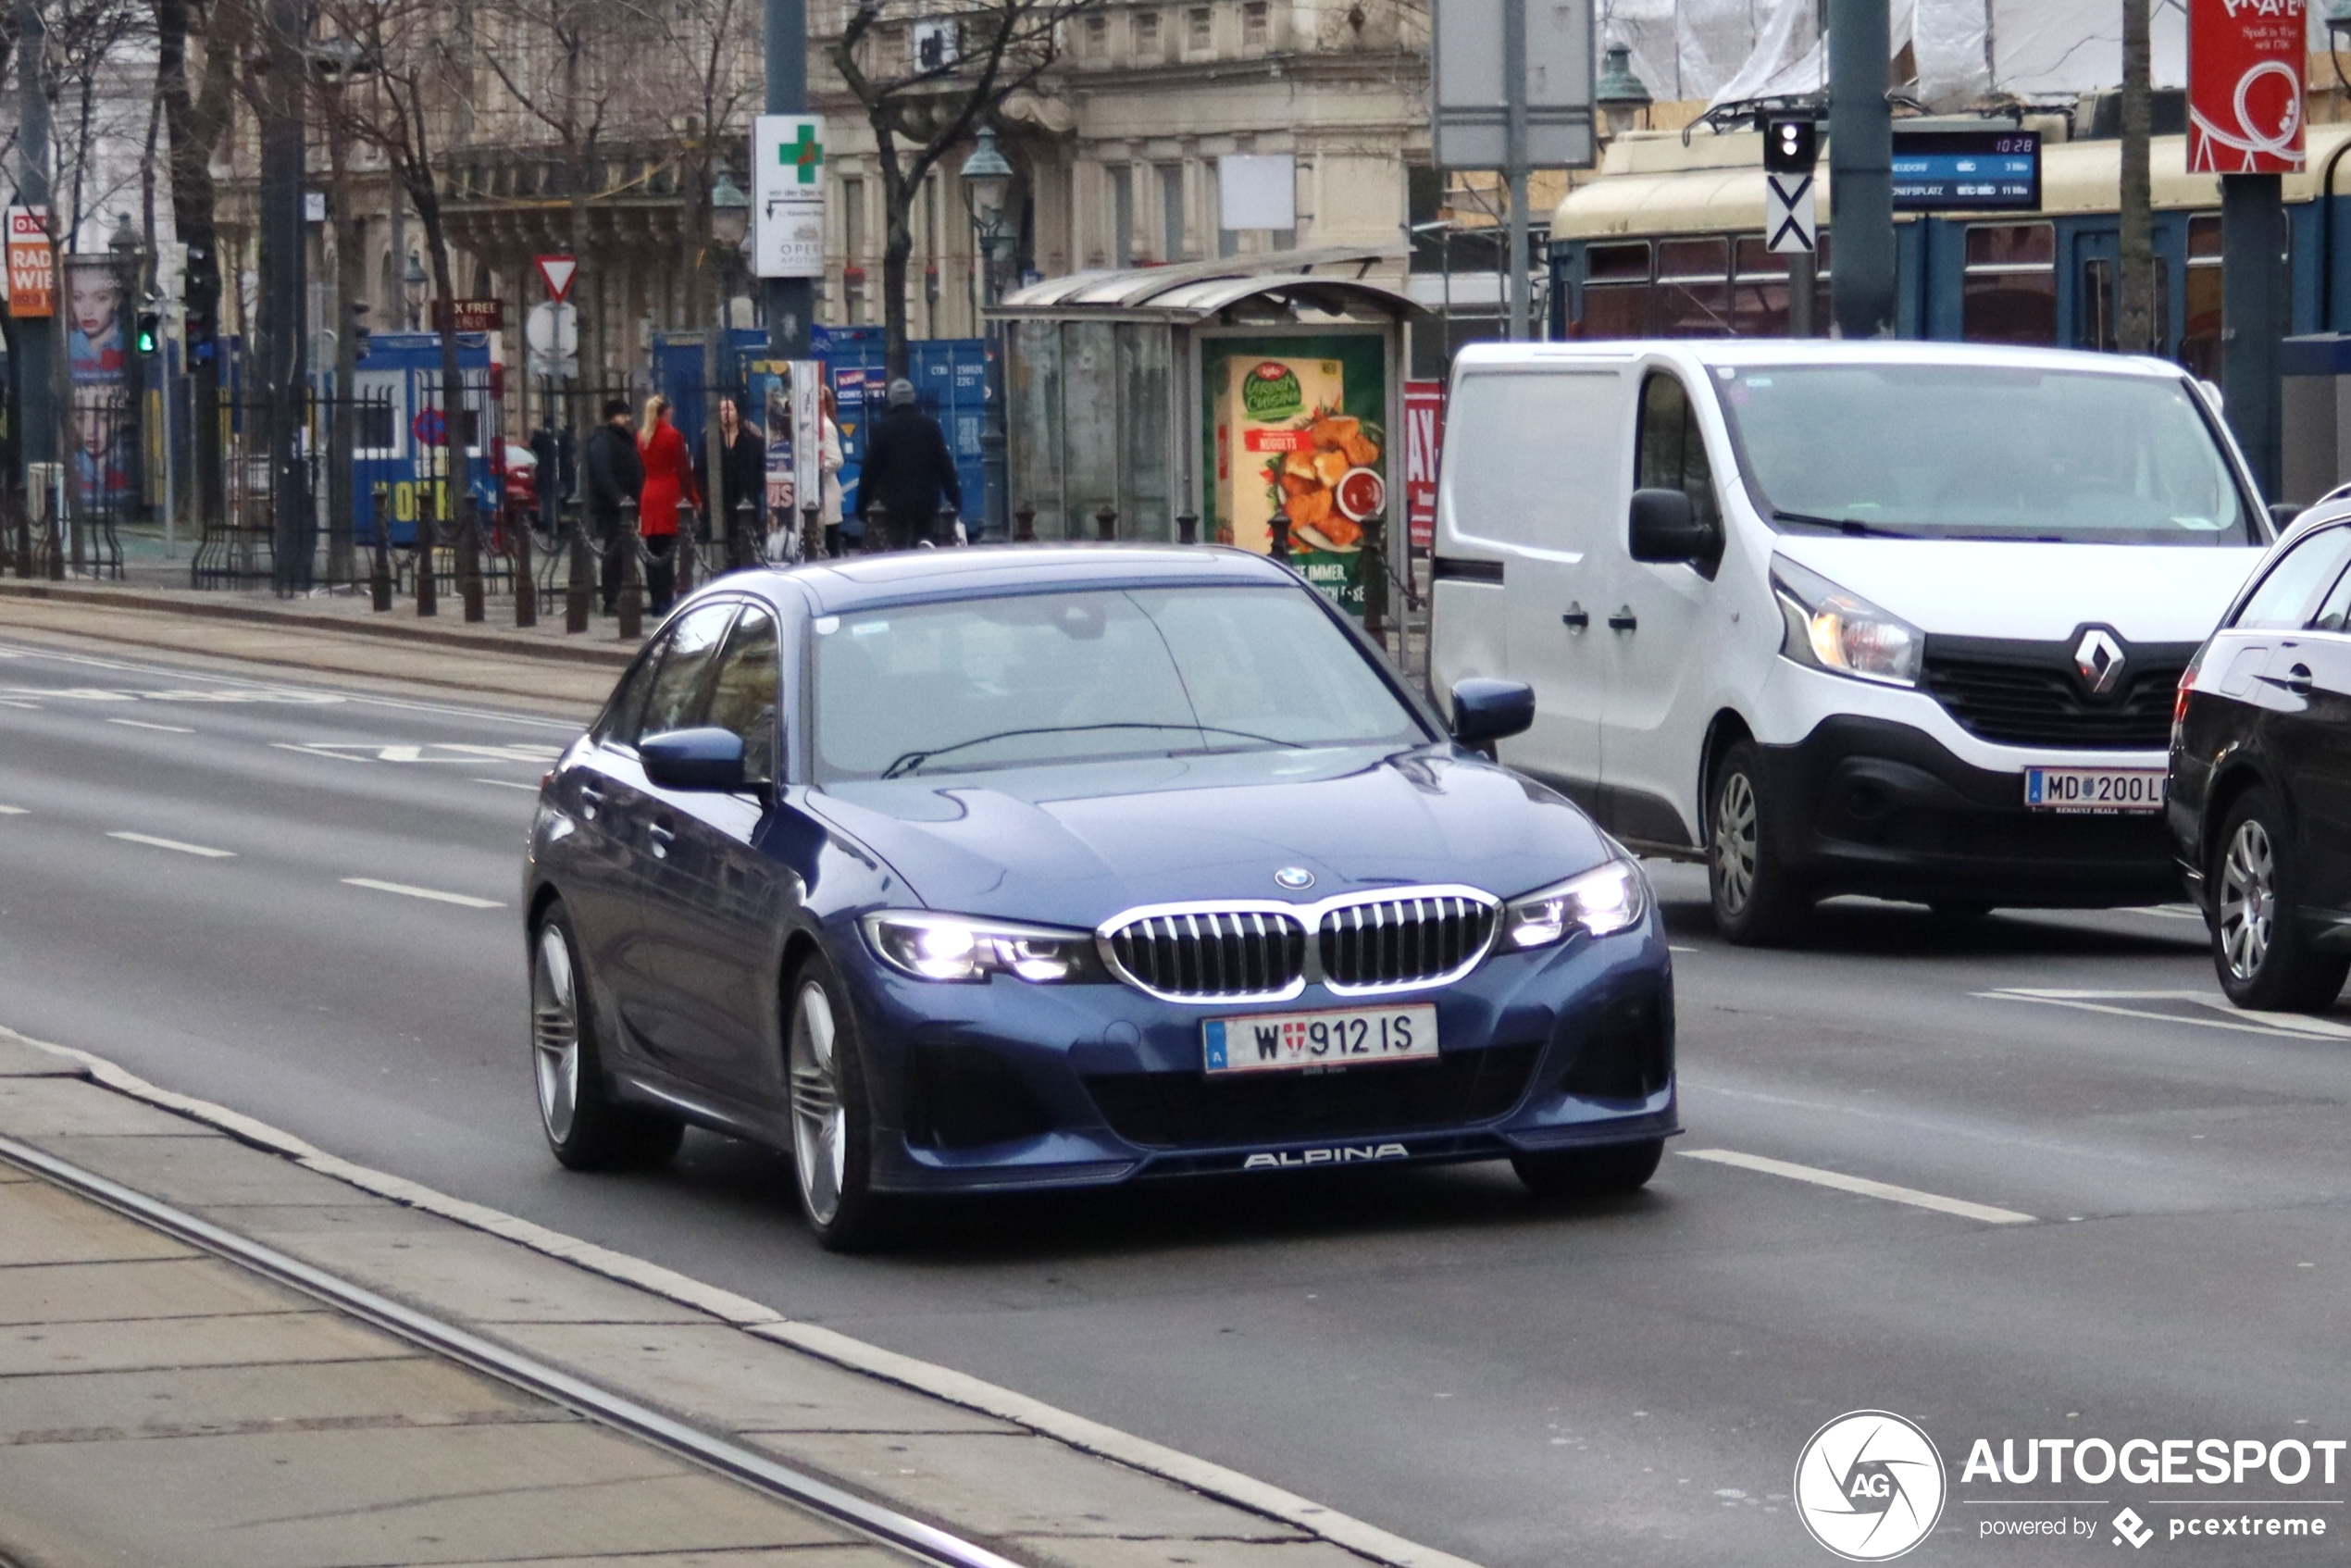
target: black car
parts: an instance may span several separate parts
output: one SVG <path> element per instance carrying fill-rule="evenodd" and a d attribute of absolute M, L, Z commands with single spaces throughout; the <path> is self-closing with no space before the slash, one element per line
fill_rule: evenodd
<path fill-rule="evenodd" d="M 2258 567 L 2181 680 L 2171 744 L 2167 815 L 2189 890 L 2207 915 L 2220 982 L 2232 1002 L 2253 1010 L 2317 1010 L 2332 1003 L 2351 969 L 2351 508 L 2330 507 L 2301 521 Z"/>

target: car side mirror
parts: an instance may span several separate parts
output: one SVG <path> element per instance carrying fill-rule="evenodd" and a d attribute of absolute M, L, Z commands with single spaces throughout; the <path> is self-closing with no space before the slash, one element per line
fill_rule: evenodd
<path fill-rule="evenodd" d="M 1629 549 L 1634 560 L 1658 564 L 1689 563 L 1704 559 L 1711 551 L 1713 531 L 1698 520 L 1689 494 L 1678 489 L 1644 488 L 1634 491 L 1630 504 Z"/>
<path fill-rule="evenodd" d="M 1457 681 L 1451 689 L 1452 729 L 1455 739 L 1464 746 L 1480 747 L 1524 732 L 1531 727 L 1536 708 L 1533 688 L 1523 681 L 1474 678 Z"/>
<path fill-rule="evenodd" d="M 747 789 L 743 739 L 732 731 L 712 726 L 663 732 L 639 740 L 638 753 L 649 781 L 657 788 L 692 791 L 736 791 Z"/>

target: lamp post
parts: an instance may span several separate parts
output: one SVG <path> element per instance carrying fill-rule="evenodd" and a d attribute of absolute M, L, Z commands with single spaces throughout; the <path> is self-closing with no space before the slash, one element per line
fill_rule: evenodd
<path fill-rule="evenodd" d="M 429 280 L 417 254 L 412 251 L 408 256 L 403 275 L 403 286 L 406 330 L 417 331 Z"/>
<path fill-rule="evenodd" d="M 124 375 L 119 418 L 127 423 L 141 404 L 142 377 L 136 326 L 141 313 L 143 243 L 128 213 L 119 212 L 107 246 L 116 275 L 118 300 L 117 318 L 122 342 Z M 94 499 L 110 513 L 115 505 L 113 460 L 122 450 L 119 442 L 120 423 L 107 431 L 106 460 L 100 466 L 100 493 Z M 134 443 L 133 451 L 143 451 Z"/>
<path fill-rule="evenodd" d="M 1010 537 L 1007 520 L 1007 441 L 1001 323 L 984 317 L 997 303 L 1001 264 L 1011 249 L 1013 235 L 1003 209 L 1014 171 L 998 147 L 993 128 L 984 124 L 978 130 L 976 144 L 960 169 L 962 189 L 979 253 L 987 375 L 981 442 L 987 513 L 984 532 L 1001 540 Z"/>
<path fill-rule="evenodd" d="M 1594 104 L 1601 112 L 1608 135 L 1614 136 L 1636 128 L 1652 105 L 1652 95 L 1632 67 L 1629 45 L 1620 43 L 1611 44 L 1604 53 L 1594 92 Z"/>
<path fill-rule="evenodd" d="M 734 351 L 732 312 L 734 285 L 752 216 L 752 201 L 722 166 L 709 192 L 713 236 L 720 265 L 720 296 L 715 361 L 724 396 L 737 396 L 740 380 Z M 713 533 L 724 543 L 730 566 L 748 566 L 755 557 L 753 541 L 738 538 L 740 519 L 726 503 L 724 437 L 714 406 L 704 429 L 712 494 L 704 498 L 713 514 Z M 738 417 L 743 417 L 742 398 L 737 397 Z"/>

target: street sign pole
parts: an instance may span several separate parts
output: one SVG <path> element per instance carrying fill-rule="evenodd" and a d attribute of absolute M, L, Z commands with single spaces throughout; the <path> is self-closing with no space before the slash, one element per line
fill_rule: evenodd
<path fill-rule="evenodd" d="M 1509 257 L 1510 274 L 1508 285 L 1509 339 L 1522 342 L 1530 336 L 1529 171 L 1528 159 L 1526 68 L 1526 0 L 1502 0 L 1502 67 L 1506 118 L 1505 174 L 1508 186 Z"/>
<path fill-rule="evenodd" d="M 805 0 L 765 0 L 764 34 L 765 112 L 769 115 L 799 115 L 807 113 L 806 66 L 807 30 Z M 769 276 L 765 279 L 770 357 L 779 360 L 805 358 L 810 351 L 815 285 L 811 278 Z"/>
<path fill-rule="evenodd" d="M 1860 339 L 1891 336 L 1896 330 L 1897 257 L 1892 203 L 1892 122 L 1885 93 L 1890 55 L 1888 0 L 1828 0 L 1831 96 L 1832 227 L 1836 239 L 1831 301 L 1835 330 L 1843 337 Z"/>
<path fill-rule="evenodd" d="M 51 382 L 56 357 L 54 340 L 59 311 L 53 305 L 50 320 L 29 317 L 17 337 L 17 356 L 12 365 L 17 385 L 16 411 L 20 421 L 19 450 L 27 508 L 38 510 L 31 492 L 35 464 L 43 474 L 59 460 L 57 403 Z M 26 209 L 50 212 L 50 119 L 46 92 L 45 20 L 40 0 L 18 0 L 18 70 L 20 83 L 19 203 Z M 57 237 L 53 231 L 49 237 L 52 293 L 56 289 L 55 243 Z"/>
<path fill-rule="evenodd" d="M 1816 209 L 1817 122 L 1810 118 L 1763 118 L 1767 251 L 1788 256 L 1788 336 L 1807 339 L 1815 335 L 1818 232 Z"/>

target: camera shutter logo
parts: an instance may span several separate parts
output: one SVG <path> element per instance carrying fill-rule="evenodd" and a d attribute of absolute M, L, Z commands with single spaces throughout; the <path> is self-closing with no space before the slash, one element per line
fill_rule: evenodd
<path fill-rule="evenodd" d="M 1839 1416 L 1818 1430 L 1806 1444 L 1797 1463 L 1794 1494 L 1799 1517 L 1815 1540 L 1836 1556 L 1851 1562 L 1882 1562 L 1906 1554 L 1934 1531 L 1947 1499 L 1946 1473 L 1937 1450 L 1922 1429 L 1899 1415 L 1882 1411 L 1860 1411 Z"/>

